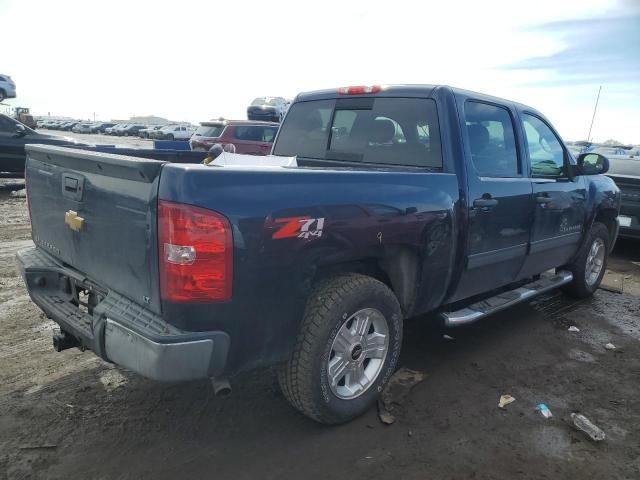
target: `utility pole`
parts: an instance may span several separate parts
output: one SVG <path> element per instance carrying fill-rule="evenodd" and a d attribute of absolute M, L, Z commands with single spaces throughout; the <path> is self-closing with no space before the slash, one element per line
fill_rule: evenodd
<path fill-rule="evenodd" d="M 594 111 L 592 118 L 591 124 L 590 126 L 588 135 L 587 140 L 589 143 L 591 140 L 591 134 L 594 121 L 597 109 L 602 86 L 600 86 L 598 92 L 596 101 Z"/>

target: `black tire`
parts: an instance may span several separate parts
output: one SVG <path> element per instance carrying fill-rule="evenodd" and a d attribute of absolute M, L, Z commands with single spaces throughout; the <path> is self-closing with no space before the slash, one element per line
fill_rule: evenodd
<path fill-rule="evenodd" d="M 171 141 L 175 140 L 175 138 L 173 134 L 168 134 L 166 137 L 166 139 Z"/>
<path fill-rule="evenodd" d="M 572 264 L 566 266 L 563 269 L 571 271 L 573 275 L 573 280 L 563 288 L 568 295 L 578 298 L 586 298 L 592 296 L 598 288 L 605 273 L 610 247 L 610 236 L 609 231 L 605 225 L 599 222 L 594 222 L 588 234 L 588 238 Z M 604 244 L 604 256 L 600 271 L 595 281 L 588 281 L 588 260 L 593 244 L 600 241 Z"/>
<path fill-rule="evenodd" d="M 285 397 L 300 412 L 318 422 L 325 424 L 337 424 L 346 422 L 363 414 L 374 404 L 395 370 L 402 344 L 402 314 L 396 296 L 385 284 L 371 277 L 358 274 L 346 274 L 319 282 L 309 296 L 297 341 L 291 356 L 278 372 L 279 383 Z M 381 313 L 388 328 L 388 339 L 386 354 L 376 375 L 364 390 L 354 398 L 344 399 L 335 394 L 329 382 L 328 365 L 334 341 L 340 329 L 347 325 L 353 315 L 365 309 L 374 309 Z"/>
<path fill-rule="evenodd" d="M 5 94 L 4 90 L 0 89 L 0 103 L 4 101 L 6 98 L 6 92 Z"/>

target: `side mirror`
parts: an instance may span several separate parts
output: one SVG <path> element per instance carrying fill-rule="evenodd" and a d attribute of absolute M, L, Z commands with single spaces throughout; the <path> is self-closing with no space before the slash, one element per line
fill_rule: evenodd
<path fill-rule="evenodd" d="M 581 175 L 594 175 L 606 173 L 609 169 L 609 160 L 605 156 L 592 152 L 590 153 L 583 153 L 578 156 L 577 161 Z"/>
<path fill-rule="evenodd" d="M 15 128 L 15 137 L 22 137 L 26 135 L 27 131 L 23 124 L 17 124 Z"/>

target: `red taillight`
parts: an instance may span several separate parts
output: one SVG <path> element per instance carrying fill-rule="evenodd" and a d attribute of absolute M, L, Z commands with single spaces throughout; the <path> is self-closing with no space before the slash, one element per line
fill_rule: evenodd
<path fill-rule="evenodd" d="M 341 87 L 337 89 L 338 94 L 343 95 L 351 95 L 372 94 L 379 93 L 383 88 L 379 85 L 374 85 L 372 86 L 357 86 Z"/>
<path fill-rule="evenodd" d="M 162 300 L 176 302 L 217 302 L 230 300 L 232 295 L 233 265 L 233 251 L 231 227 L 227 218 L 213 211 L 189 205 L 159 200 L 158 205 L 158 224 L 160 287 Z"/>

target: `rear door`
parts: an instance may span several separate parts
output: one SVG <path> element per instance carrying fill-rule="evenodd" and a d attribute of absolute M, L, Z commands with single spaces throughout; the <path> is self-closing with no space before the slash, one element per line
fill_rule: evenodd
<path fill-rule="evenodd" d="M 516 280 L 526 259 L 534 208 L 531 182 L 524 167 L 524 163 L 515 135 L 515 112 L 510 106 L 491 103 L 471 98 L 463 98 L 462 114 L 464 138 L 468 161 L 468 227 L 466 268 L 462 275 L 458 289 L 452 301 L 462 299 L 506 285 Z"/>
<path fill-rule="evenodd" d="M 157 266 L 156 213 L 158 181 L 162 162 L 152 160 L 56 147 L 29 146 L 26 171 L 33 240 L 37 246 L 77 270 L 84 276 L 98 285 L 115 291 L 138 303 L 158 312 L 160 308 Z"/>
<path fill-rule="evenodd" d="M 552 268 L 558 267 L 568 262 L 578 249 L 583 233 L 586 215 L 586 191 L 583 177 L 568 178 L 567 171 L 570 157 L 559 137 L 545 119 L 533 113 L 521 112 L 520 116 L 528 162 L 530 167 L 535 205 L 534 223 L 532 227 L 530 253 L 523 271 L 524 276 L 536 274 Z"/>

